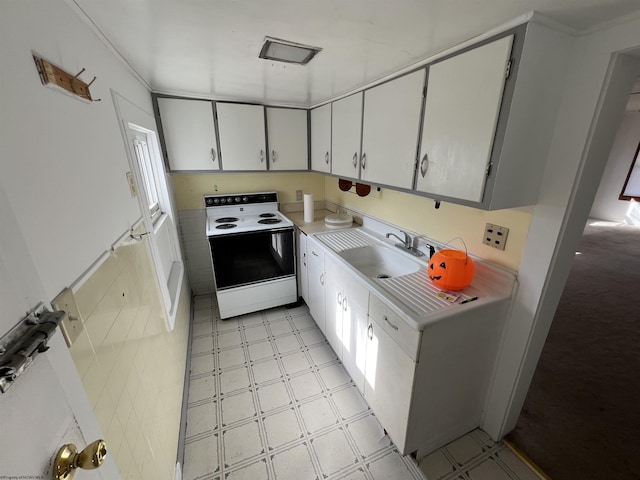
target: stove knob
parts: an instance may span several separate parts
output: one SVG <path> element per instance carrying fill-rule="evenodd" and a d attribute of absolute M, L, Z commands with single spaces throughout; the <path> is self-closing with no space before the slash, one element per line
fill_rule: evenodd
<path fill-rule="evenodd" d="M 235 197 L 235 201 L 236 203 L 240 203 L 241 201 L 241 197 Z"/>
<path fill-rule="evenodd" d="M 228 197 L 227 199 L 227 203 L 230 204 L 234 203 L 233 202 L 233 197 Z"/>
<path fill-rule="evenodd" d="M 247 196 L 243 196 L 245 197 L 242 197 L 242 201 L 245 203 L 247 203 L 249 199 Z"/>
<path fill-rule="evenodd" d="M 213 198 L 213 203 L 217 205 L 218 204 L 220 203 L 220 199 L 219 198 L 215 198 L 214 200 Z"/>
<path fill-rule="evenodd" d="M 221 198 L 220 201 L 223 205 L 224 204 L 226 203 L 226 198 Z"/>
<path fill-rule="evenodd" d="M 211 206 L 213 203 L 213 199 L 211 198 L 207 198 L 205 199 L 205 203 L 207 206 Z"/>

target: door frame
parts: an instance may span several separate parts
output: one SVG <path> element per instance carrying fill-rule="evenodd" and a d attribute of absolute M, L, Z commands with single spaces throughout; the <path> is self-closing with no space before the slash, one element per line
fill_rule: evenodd
<path fill-rule="evenodd" d="M 503 337 L 496 368 L 481 427 L 495 439 L 499 439 L 514 428 L 521 410 L 577 248 L 627 101 L 633 81 L 640 71 L 637 50 L 640 46 L 640 20 L 635 20 L 575 40 L 565 82 L 565 89 L 556 121 L 556 127 L 537 203 L 533 211 L 532 219 L 519 270 L 520 287 Z"/>

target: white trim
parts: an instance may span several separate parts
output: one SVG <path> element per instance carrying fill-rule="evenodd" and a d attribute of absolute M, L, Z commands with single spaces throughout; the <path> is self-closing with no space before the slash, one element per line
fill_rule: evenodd
<path fill-rule="evenodd" d="M 98 38 L 107 48 L 130 72 L 147 90 L 152 91 L 151 85 L 146 81 L 142 75 L 138 73 L 131 63 L 124 57 L 116 47 L 93 21 L 79 4 L 74 0 L 64 0 L 67 4 L 90 28 Z"/>

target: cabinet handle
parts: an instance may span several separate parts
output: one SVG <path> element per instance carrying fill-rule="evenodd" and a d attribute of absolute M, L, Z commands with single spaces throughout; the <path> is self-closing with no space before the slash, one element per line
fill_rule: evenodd
<path fill-rule="evenodd" d="M 422 158 L 420 165 L 420 171 L 423 178 L 424 178 L 427 172 L 428 168 L 429 159 L 428 158 L 428 154 L 425 153 L 425 154 Z"/>
<path fill-rule="evenodd" d="M 321 285 L 325 286 L 324 285 L 324 274 L 323 272 L 320 276 L 320 281 Z"/>
<path fill-rule="evenodd" d="M 272 161 L 275 163 L 277 159 L 276 151 L 274 150 L 272 150 Z"/>
<path fill-rule="evenodd" d="M 353 167 L 356 168 L 357 166 L 357 152 L 355 152 L 353 156 Z"/>
<path fill-rule="evenodd" d="M 398 326 L 391 323 L 386 315 L 384 317 L 383 315 L 384 322 L 388 324 L 390 327 L 396 331 L 398 330 Z"/>
<path fill-rule="evenodd" d="M 265 162 L 264 161 L 264 151 L 261 149 L 259 153 L 259 158 L 261 163 Z"/>
<path fill-rule="evenodd" d="M 347 310 L 347 300 L 346 296 L 343 300 L 343 302 L 342 306 L 344 311 L 346 312 Z"/>
<path fill-rule="evenodd" d="M 317 258 L 318 256 L 318 254 L 314 251 L 312 249 L 312 255 L 316 256 Z"/>
<path fill-rule="evenodd" d="M 217 158 L 217 153 L 215 149 L 213 148 L 211 148 L 211 158 L 212 162 L 215 162 Z"/>
<path fill-rule="evenodd" d="M 337 296 L 337 302 L 340 306 L 342 303 L 342 296 L 340 291 Z"/>
<path fill-rule="evenodd" d="M 362 156 L 361 162 L 362 170 L 365 170 L 366 168 L 366 153 L 363 153 Z"/>
<path fill-rule="evenodd" d="M 369 340 L 373 340 L 373 325 L 371 324 L 370 323 L 367 329 L 367 333 Z"/>
<path fill-rule="evenodd" d="M 329 162 L 329 154 L 328 150 L 325 154 L 325 162 L 328 166 Z"/>

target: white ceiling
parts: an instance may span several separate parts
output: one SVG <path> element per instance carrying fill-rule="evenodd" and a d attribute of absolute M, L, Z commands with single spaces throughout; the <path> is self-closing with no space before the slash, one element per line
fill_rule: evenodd
<path fill-rule="evenodd" d="M 634 17 L 640 13 L 639 0 L 68 0 L 78 6 L 154 91 L 208 98 L 244 100 L 258 103 L 309 106 L 339 95 L 399 70 L 534 10 L 576 32 L 588 32 L 623 18 Z M 265 35 L 321 47 L 322 51 L 306 67 L 258 59 Z"/>

